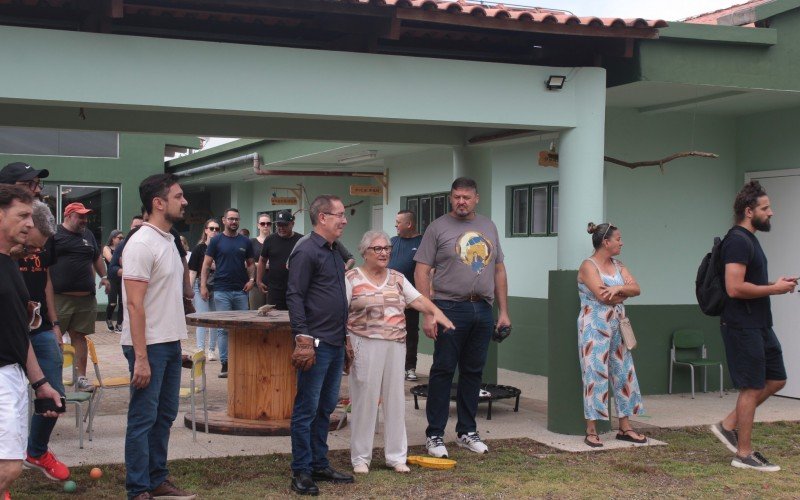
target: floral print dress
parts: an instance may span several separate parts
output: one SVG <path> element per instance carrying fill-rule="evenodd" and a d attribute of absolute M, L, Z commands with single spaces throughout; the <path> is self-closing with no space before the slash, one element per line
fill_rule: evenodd
<path fill-rule="evenodd" d="M 609 380 L 611 383 L 618 417 L 627 417 L 644 413 L 639 386 L 630 351 L 624 346 L 619 325 L 619 314 L 624 312 L 624 305 L 612 306 L 600 302 L 587 285 L 579 281 L 577 286 L 582 307 L 577 321 L 578 331 L 579 356 L 582 372 L 583 385 L 584 415 L 587 420 L 609 420 Z M 624 285 L 618 262 L 614 259 L 616 273 L 611 276 L 603 274 L 593 259 L 587 259 L 596 266 L 605 286 Z"/>

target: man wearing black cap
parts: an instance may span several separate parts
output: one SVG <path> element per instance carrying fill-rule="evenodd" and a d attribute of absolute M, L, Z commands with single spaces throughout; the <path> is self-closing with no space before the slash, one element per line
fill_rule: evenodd
<path fill-rule="evenodd" d="M 29 332 L 29 339 L 38 363 L 54 389 L 63 394 L 64 389 L 61 379 L 63 364 L 61 349 L 62 334 L 57 317 L 55 303 L 49 276 L 49 267 L 56 262 L 52 236 L 56 231 L 55 220 L 49 208 L 42 201 L 34 201 L 32 210 L 33 226 L 28 233 L 26 244 L 12 249 L 11 256 L 17 261 L 31 300 L 40 303 L 41 324 Z M 58 459 L 48 448 L 50 437 L 57 420 L 34 414 L 30 423 L 28 441 L 24 466 L 41 470 L 49 479 L 65 481 L 70 475 L 68 467 Z M 30 193 L 31 197 L 39 197 L 41 190 L 40 176 L 47 177 L 50 173 L 46 170 L 35 170 L 29 165 L 20 162 L 7 165 L 0 173 L 1 184 L 17 184 Z"/>
<path fill-rule="evenodd" d="M 15 184 L 27 188 L 36 198 L 41 199 L 42 184 L 41 179 L 49 177 L 49 171 L 46 169 L 36 170 L 31 165 L 21 162 L 16 162 L 6 165 L 0 172 L 0 183 L 5 184 Z"/>
<path fill-rule="evenodd" d="M 278 310 L 287 310 L 286 297 L 286 292 L 288 284 L 288 276 L 287 261 L 295 245 L 302 235 L 293 231 L 294 223 L 294 217 L 290 210 L 283 210 L 276 213 L 275 221 L 278 231 L 265 239 L 257 266 L 257 282 L 259 287 L 267 296 L 267 303 L 275 305 Z M 265 279 L 265 271 L 268 267 L 269 271 Z"/>

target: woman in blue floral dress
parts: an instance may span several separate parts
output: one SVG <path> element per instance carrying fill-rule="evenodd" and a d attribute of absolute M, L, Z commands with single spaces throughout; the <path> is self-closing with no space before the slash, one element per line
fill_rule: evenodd
<path fill-rule="evenodd" d="M 596 226 L 590 222 L 588 229 L 596 252 L 582 263 L 578 276 L 578 289 L 581 302 L 581 310 L 578 318 L 579 352 L 583 382 L 584 414 L 586 421 L 586 436 L 584 442 L 591 447 L 604 446 L 597 435 L 596 420 L 609 420 L 609 390 L 613 391 L 619 422 L 619 431 L 615 439 L 637 443 L 645 443 L 648 439 L 631 428 L 629 416 L 643 414 L 643 408 L 639 386 L 630 351 L 624 346 L 619 326 L 619 318 L 624 315 L 624 300 L 641 294 L 639 285 L 624 265 L 614 257 L 620 254 L 623 244 L 620 229 L 607 223 Z"/>

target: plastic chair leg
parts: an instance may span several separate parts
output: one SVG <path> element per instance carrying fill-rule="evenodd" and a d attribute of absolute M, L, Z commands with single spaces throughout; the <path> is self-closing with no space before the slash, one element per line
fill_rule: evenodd
<path fill-rule="evenodd" d="M 204 385 L 203 392 L 203 409 L 204 413 L 205 429 L 205 433 L 207 434 L 209 433 L 208 424 L 208 417 L 207 402 L 206 389 Z"/>
<path fill-rule="evenodd" d="M 691 395 L 692 399 L 695 399 L 695 379 L 694 368 L 691 364 L 690 366 L 689 364 L 691 376 Z"/>
<path fill-rule="evenodd" d="M 704 375 L 704 383 L 703 392 L 706 393 L 707 393 L 707 389 L 708 373 L 707 366 L 705 366 L 703 367 Z"/>
<path fill-rule="evenodd" d="M 192 420 L 192 430 L 193 442 L 196 442 L 196 416 L 195 393 L 195 382 L 193 378 L 191 381 L 190 388 L 191 392 L 190 396 L 190 400 Z"/>
<path fill-rule="evenodd" d="M 668 394 L 672 394 L 673 380 L 673 372 L 674 364 L 670 361 L 669 374 Z"/>
<path fill-rule="evenodd" d="M 720 364 L 720 398 L 724 397 L 723 396 L 723 367 L 721 362 Z"/>
<path fill-rule="evenodd" d="M 84 448 L 83 441 L 83 436 L 82 407 L 81 403 L 76 406 L 76 420 L 78 425 L 79 433 L 79 448 L 82 449 Z"/>

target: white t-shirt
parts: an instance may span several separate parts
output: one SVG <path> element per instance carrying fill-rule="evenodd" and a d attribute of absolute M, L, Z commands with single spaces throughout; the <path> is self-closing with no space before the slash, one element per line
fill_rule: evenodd
<path fill-rule="evenodd" d="M 145 333 L 146 345 L 178 341 L 188 338 L 183 305 L 183 265 L 172 234 L 162 231 L 149 223 L 145 223 L 126 243 L 122 253 L 123 271 L 123 285 L 122 289 L 123 303 L 127 303 L 126 281 L 136 281 L 148 283 L 144 301 L 144 307 L 146 324 Z M 124 345 L 132 345 L 130 326 L 129 308 L 125 306 L 123 328 L 120 343 Z"/>

